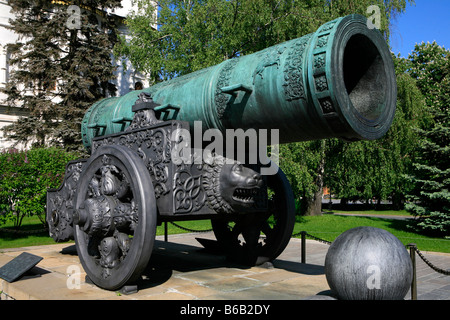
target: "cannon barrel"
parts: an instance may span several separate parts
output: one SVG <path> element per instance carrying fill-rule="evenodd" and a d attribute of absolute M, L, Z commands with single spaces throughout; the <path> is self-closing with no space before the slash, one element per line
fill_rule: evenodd
<path fill-rule="evenodd" d="M 364 139 L 369 140 L 378 139 L 388 131 L 394 117 L 396 101 L 396 83 L 393 63 L 389 48 L 379 30 L 367 28 L 367 19 L 360 15 L 350 15 L 323 24 L 316 32 L 276 45 L 255 53 L 227 60 L 220 64 L 163 82 L 142 90 L 133 91 L 121 97 L 107 98 L 96 103 L 87 111 L 82 123 L 82 136 L 84 145 L 89 148 L 94 137 L 123 131 L 131 122 L 134 114 L 131 108 L 141 92 L 147 92 L 158 105 L 154 110 L 161 120 L 175 119 L 189 122 L 192 130 L 194 121 L 202 121 L 203 130 L 214 128 L 223 131 L 227 129 L 279 129 L 279 143 L 285 143 L 336 137 L 351 141 Z"/>

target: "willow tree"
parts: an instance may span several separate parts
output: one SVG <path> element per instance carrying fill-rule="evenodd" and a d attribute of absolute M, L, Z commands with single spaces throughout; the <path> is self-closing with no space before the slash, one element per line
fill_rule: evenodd
<path fill-rule="evenodd" d="M 116 56 L 126 56 L 138 70 L 150 74 L 154 82 L 185 74 L 243 55 L 259 51 L 270 46 L 314 32 L 321 25 L 333 19 L 353 13 L 357 13 L 372 17 L 379 12 L 379 20 L 376 24 L 388 39 L 391 18 L 405 10 L 407 0 L 357 0 L 317 0 L 309 1 L 295 0 L 291 1 L 243 0 L 162 0 L 158 1 L 148 0 L 135 0 L 139 9 L 129 15 L 126 20 L 129 31 L 128 35 L 122 37 L 115 49 Z M 375 4 L 376 12 L 371 10 Z"/>
<path fill-rule="evenodd" d="M 140 10 L 126 18 L 130 33 L 121 39 L 114 52 L 118 56 L 126 56 L 137 69 L 151 75 L 151 81 L 161 81 L 192 72 L 224 61 L 255 52 L 276 44 L 316 31 L 319 26 L 333 19 L 350 14 L 357 13 L 378 19 L 376 24 L 387 40 L 389 36 L 389 29 L 392 17 L 403 12 L 406 8 L 407 0 L 332 0 L 293 1 L 241 0 L 162 0 L 155 2 L 151 0 L 136 0 Z M 321 213 L 323 174 L 326 143 L 308 142 L 281 146 L 280 151 L 280 166 L 287 173 L 297 198 L 302 200 L 302 211 L 311 214 Z"/>
<path fill-rule="evenodd" d="M 420 136 L 418 130 L 423 127 L 430 118 L 424 106 L 424 98 L 417 86 L 415 79 L 397 67 L 397 86 L 398 90 L 396 112 L 392 126 L 384 137 L 376 141 L 364 141 L 349 143 L 336 140 L 329 141 L 327 152 L 327 158 L 325 182 L 336 196 L 344 201 L 357 200 L 368 203 L 375 199 L 377 203 L 389 198 L 397 209 L 402 209 L 407 195 L 412 190 L 412 184 L 404 177 L 412 172 L 414 163 L 418 156 L 417 142 Z M 395 58 L 397 63 L 400 58 Z"/>

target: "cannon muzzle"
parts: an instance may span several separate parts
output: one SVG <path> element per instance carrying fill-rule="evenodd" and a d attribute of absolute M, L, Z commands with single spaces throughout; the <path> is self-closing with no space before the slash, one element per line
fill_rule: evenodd
<path fill-rule="evenodd" d="M 157 104 L 154 110 L 161 120 L 175 119 L 189 122 L 192 129 L 194 121 L 202 121 L 203 130 L 214 128 L 223 132 L 227 129 L 279 129 L 279 143 L 284 143 L 335 137 L 347 140 L 371 140 L 380 138 L 388 131 L 394 117 L 396 101 L 396 84 L 394 68 L 390 51 L 379 30 L 368 28 L 366 18 L 359 15 L 351 15 L 325 23 L 315 32 L 293 40 L 282 43 L 255 53 L 234 58 L 217 65 L 166 81 L 145 89 L 131 92 L 121 97 L 108 98 L 95 103 L 87 112 L 82 123 L 83 144 L 89 149 L 93 137 L 124 131 L 134 118 L 132 108 L 141 92 L 148 93 Z"/>

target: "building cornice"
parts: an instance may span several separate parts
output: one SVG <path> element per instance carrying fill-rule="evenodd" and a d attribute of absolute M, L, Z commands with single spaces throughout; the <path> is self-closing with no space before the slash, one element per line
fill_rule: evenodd
<path fill-rule="evenodd" d="M 85 5 L 79 4 L 81 5 L 76 5 L 79 6 L 79 7 L 94 13 L 100 16 L 104 17 L 111 16 L 118 19 L 122 20 L 126 19 L 123 17 L 112 13 L 108 13 L 100 9 Z M 67 1 L 57 0 L 52 0 L 51 3 L 55 5 L 59 5 L 68 6 L 72 5 L 73 3 Z"/>

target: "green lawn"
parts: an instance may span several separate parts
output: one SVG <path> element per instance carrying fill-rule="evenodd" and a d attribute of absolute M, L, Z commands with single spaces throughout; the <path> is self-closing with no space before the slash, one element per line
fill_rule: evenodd
<path fill-rule="evenodd" d="M 450 253 L 450 239 L 428 237 L 414 232 L 408 225 L 408 221 L 373 217 L 347 216 L 343 216 L 328 214 L 322 216 L 302 217 L 297 217 L 297 221 L 294 230 L 294 234 L 301 231 L 305 231 L 314 236 L 331 242 L 342 233 L 351 228 L 362 226 L 368 226 L 380 228 L 392 233 L 404 244 L 415 243 L 420 251 L 429 251 Z"/>
<path fill-rule="evenodd" d="M 34 232 L 44 228 L 37 216 L 24 218 L 19 235 L 8 231 L 13 228 L 13 223 L 7 223 L 0 226 L 0 249 L 31 246 L 38 245 L 55 244 L 55 242 L 46 231 L 37 233 Z M 207 230 L 211 229 L 211 225 L 210 220 L 201 220 L 197 221 L 189 221 L 177 222 L 175 223 L 187 229 L 198 230 Z M 168 235 L 172 234 L 185 233 L 190 231 L 185 231 L 177 227 L 170 223 L 168 223 Z M 157 227 L 157 235 L 164 235 L 164 225 L 162 225 Z"/>
<path fill-rule="evenodd" d="M 339 214 L 341 213 L 357 215 L 378 215 L 389 216 L 387 215 L 399 216 L 412 217 L 408 211 L 404 210 L 372 210 L 356 211 L 330 210 L 324 209 L 324 212 L 329 213 L 334 213 Z"/>
<path fill-rule="evenodd" d="M 409 228 L 407 220 L 398 220 L 374 217 L 346 216 L 327 214 L 322 216 L 306 217 L 298 217 L 294 229 L 294 234 L 304 231 L 314 236 L 328 241 L 332 241 L 340 234 L 349 229 L 360 226 L 370 226 L 384 229 L 394 234 L 403 244 L 415 243 L 420 251 L 430 251 L 450 253 L 450 240 L 446 239 L 429 237 L 418 234 Z M 18 247 L 49 244 L 55 243 L 51 237 L 45 232 L 34 234 L 20 234 L 16 235 L 8 232 L 0 231 L 0 249 Z M 175 223 L 185 228 L 199 231 L 211 229 L 211 225 L 209 220 L 201 220 L 199 221 L 187 221 L 177 222 Z M 36 216 L 24 220 L 21 230 L 26 231 L 43 229 L 42 225 Z M 409 215 L 404 211 L 364 211 L 362 212 L 350 212 L 353 214 Z M 168 223 L 169 242 L 170 240 L 170 235 L 180 233 L 188 232 Z M 157 227 L 157 235 L 164 235 L 164 225 Z M 1 226 L 0 228 L 11 227 L 11 224 Z M 333 213 L 345 213 L 343 212 L 334 210 Z"/>
<path fill-rule="evenodd" d="M 48 232 L 42 230 L 45 228 L 37 216 L 33 216 L 24 218 L 21 228 L 19 233 L 14 233 L 10 231 L 13 227 L 13 222 L 7 222 L 6 224 L 0 225 L 0 249 L 9 248 L 32 246 L 38 245 L 55 244 L 54 240 L 49 236 Z"/>

